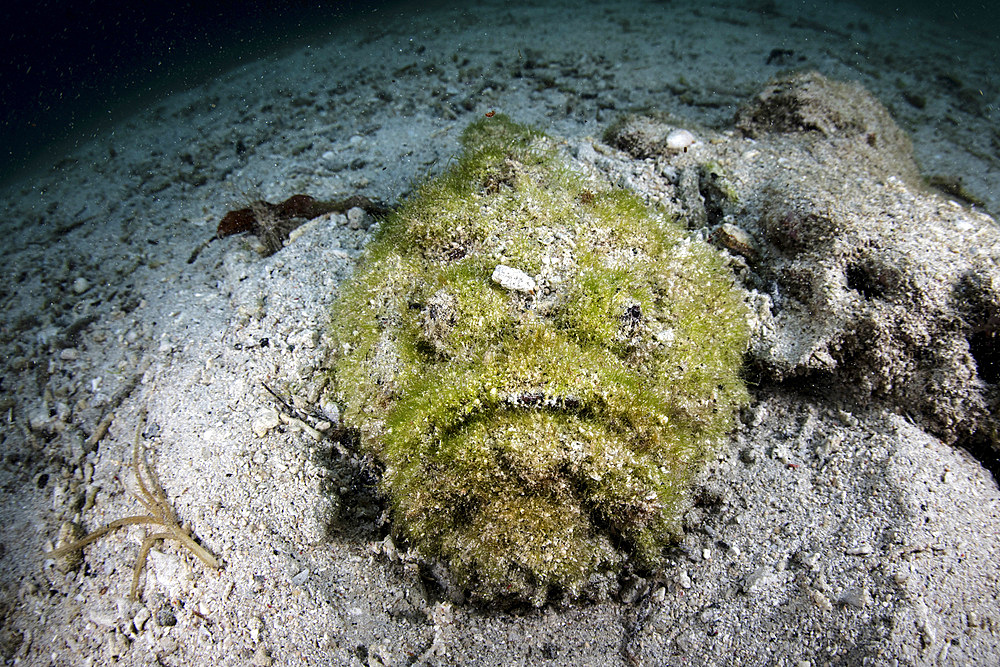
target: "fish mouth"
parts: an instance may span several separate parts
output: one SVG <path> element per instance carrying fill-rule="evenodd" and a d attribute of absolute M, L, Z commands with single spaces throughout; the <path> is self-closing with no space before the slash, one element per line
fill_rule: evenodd
<path fill-rule="evenodd" d="M 574 412 L 580 410 L 583 406 L 583 402 L 580 397 L 573 395 L 548 395 L 539 389 L 525 392 L 508 394 L 505 402 L 510 406 L 520 408 L 544 408 L 553 410 Z"/>

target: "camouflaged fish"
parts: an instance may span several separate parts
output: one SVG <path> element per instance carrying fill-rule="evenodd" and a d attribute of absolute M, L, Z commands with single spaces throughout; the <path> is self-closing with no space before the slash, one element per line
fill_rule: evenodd
<path fill-rule="evenodd" d="M 541 604 L 555 595 L 572 598 L 597 581 L 613 579 L 626 563 L 653 567 L 678 531 L 691 477 L 732 427 L 735 411 L 748 397 L 739 372 L 748 340 L 747 313 L 731 276 L 713 249 L 631 194 L 578 173 L 555 141 L 497 114 L 469 125 L 462 137 L 464 152 L 443 175 L 426 183 L 382 225 L 336 307 L 330 331 L 334 385 L 346 425 L 358 428 L 364 450 L 385 466 L 380 486 L 391 503 L 394 530 L 424 557 L 445 562 L 457 583 L 478 600 L 521 599 Z"/>

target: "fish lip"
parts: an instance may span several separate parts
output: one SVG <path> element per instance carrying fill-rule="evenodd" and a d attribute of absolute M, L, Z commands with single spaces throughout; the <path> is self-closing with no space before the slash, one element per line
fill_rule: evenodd
<path fill-rule="evenodd" d="M 571 394 L 565 395 L 548 395 L 539 389 L 525 392 L 509 394 L 506 398 L 506 403 L 512 407 L 529 408 L 547 408 L 562 411 L 577 411 L 584 407 L 584 401 L 579 397 Z"/>

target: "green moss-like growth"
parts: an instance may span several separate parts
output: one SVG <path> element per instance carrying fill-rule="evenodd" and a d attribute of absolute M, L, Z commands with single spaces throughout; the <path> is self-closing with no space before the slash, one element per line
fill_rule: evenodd
<path fill-rule="evenodd" d="M 499 115 L 471 124 L 463 135 L 464 153 L 442 176 L 423 185 L 380 229 L 354 279 L 339 300 L 331 328 L 335 385 L 347 424 L 359 427 L 364 448 L 385 466 L 382 487 L 391 503 L 395 529 L 426 557 L 446 560 L 456 580 L 478 599 L 521 598 L 541 603 L 557 590 L 573 597 L 594 577 L 618 571 L 627 558 L 651 567 L 676 533 L 691 477 L 733 424 L 734 411 L 747 397 L 739 372 L 748 337 L 745 309 L 717 255 L 704 243 L 689 239 L 679 226 L 623 191 L 593 182 L 572 171 L 553 141 Z M 500 285 L 491 278 L 498 264 L 519 270 L 523 285 Z"/>

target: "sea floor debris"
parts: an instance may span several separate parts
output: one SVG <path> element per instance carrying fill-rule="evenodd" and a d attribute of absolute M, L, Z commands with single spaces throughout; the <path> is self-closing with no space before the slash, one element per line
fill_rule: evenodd
<path fill-rule="evenodd" d="M 146 537 L 141 546 L 134 568 L 129 597 L 135 601 L 141 575 L 150 549 L 160 540 L 174 539 L 180 542 L 210 568 L 218 570 L 222 565 L 218 558 L 198 543 L 189 530 L 182 527 L 154 471 L 150 468 L 145 449 L 140 447 L 146 414 L 144 410 L 136 427 L 132 466 L 139 492 L 136 498 L 146 509 L 148 514 L 130 516 L 115 520 L 78 540 L 48 552 L 47 557 L 57 559 L 81 550 L 105 535 L 125 526 L 147 524 L 159 526 L 164 529 Z"/>

